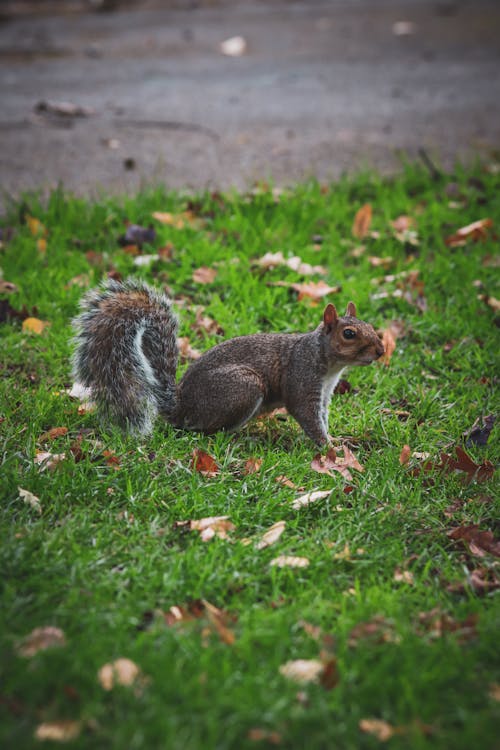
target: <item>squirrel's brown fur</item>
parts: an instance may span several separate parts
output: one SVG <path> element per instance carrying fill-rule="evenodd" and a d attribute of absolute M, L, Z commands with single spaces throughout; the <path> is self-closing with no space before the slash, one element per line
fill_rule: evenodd
<path fill-rule="evenodd" d="M 274 334 L 256 334 L 234 338 L 217 345 L 192 364 L 176 385 L 176 372 L 178 359 L 177 336 L 178 322 L 168 297 L 143 283 L 129 280 L 125 282 L 108 281 L 101 287 L 86 294 L 81 303 L 82 313 L 74 320 L 76 349 L 73 361 L 75 378 L 89 388 L 101 411 L 109 419 L 138 433 L 145 434 L 151 431 L 154 418 L 158 413 L 175 426 L 209 433 L 224 429 L 234 431 L 256 415 L 284 405 L 315 443 L 321 445 L 328 441 L 328 407 L 331 395 L 345 367 L 370 364 L 385 352 L 382 343 L 371 325 L 357 319 L 354 303 L 349 303 L 345 317 L 339 317 L 333 304 L 326 305 L 321 324 L 310 333 Z"/>

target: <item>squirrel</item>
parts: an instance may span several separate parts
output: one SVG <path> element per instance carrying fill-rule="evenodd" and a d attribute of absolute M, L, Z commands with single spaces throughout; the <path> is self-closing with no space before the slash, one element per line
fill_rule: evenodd
<path fill-rule="evenodd" d="M 358 320 L 354 303 L 348 302 L 345 316 L 340 317 L 334 305 L 327 303 L 321 323 L 309 333 L 258 333 L 229 339 L 213 347 L 190 365 L 178 383 L 175 379 L 179 355 L 177 343 L 178 320 L 169 298 L 143 282 L 130 279 L 124 282 L 109 280 L 82 297 L 80 314 L 73 320 L 76 347 L 73 359 L 73 370 L 76 380 L 90 389 L 99 411 L 108 419 L 133 433 L 145 435 L 151 432 L 157 414 L 176 427 L 209 433 L 221 430 L 235 431 L 254 417 L 282 406 L 295 418 L 308 437 L 320 447 L 329 441 L 328 426 L 328 407 L 334 389 L 346 367 L 369 364 L 383 355 L 384 346 L 371 324 Z"/>

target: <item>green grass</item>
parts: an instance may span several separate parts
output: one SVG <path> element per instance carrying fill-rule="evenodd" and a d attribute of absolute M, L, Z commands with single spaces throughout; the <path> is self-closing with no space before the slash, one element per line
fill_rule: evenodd
<path fill-rule="evenodd" d="M 475 167 L 434 182 L 421 170 L 411 167 L 390 181 L 368 173 L 322 189 L 316 182 L 301 185 L 277 199 L 268 188 L 250 195 L 187 196 L 153 188 L 133 198 L 92 203 L 55 191 L 45 203 L 30 195 L 9 210 L 2 223 L 14 231 L 0 252 L 2 275 L 19 289 L 7 298 L 14 309 L 26 308 L 51 325 L 39 336 L 23 332 L 18 318 L 1 323 L 1 474 L 0 743 L 16 750 L 41 744 L 33 735 L 41 721 L 79 719 L 83 730 L 70 744 L 76 748 L 252 748 L 270 746 L 247 735 L 254 728 L 278 733 L 284 748 L 376 748 L 381 741 L 358 728 L 361 719 L 379 718 L 404 729 L 389 740 L 391 748 L 494 748 L 500 705 L 491 696 L 491 684 L 500 682 L 498 591 L 480 595 L 466 583 L 468 571 L 481 567 L 498 576 L 498 564 L 489 553 L 481 558 L 447 537 L 448 528 L 474 523 L 499 534 L 495 480 L 465 484 L 458 473 L 415 477 L 398 462 L 403 444 L 436 457 L 460 444 L 476 418 L 498 411 L 498 316 L 477 294 L 499 296 L 493 262 L 500 229 L 500 174 Z M 95 414 L 82 414 L 64 391 L 70 386 L 70 322 L 83 290 L 71 281 L 83 274 L 91 287 L 112 271 L 141 276 L 183 298 L 181 331 L 201 351 L 224 337 L 193 331 L 197 304 L 219 323 L 227 337 L 259 331 L 306 331 L 316 326 L 323 311 L 268 281 L 302 281 L 291 269 L 257 272 L 251 260 L 277 250 L 329 269 L 324 280 L 343 289 L 328 299 L 342 308 L 353 298 L 360 316 L 380 329 L 396 318 L 407 326 L 390 363 L 350 371 L 351 392 L 334 398 L 330 412 L 330 433 L 349 442 L 366 471 L 353 473 L 354 492 L 344 494 L 342 477 L 316 474 L 309 465 L 316 451 L 291 418 L 253 422 L 238 434 L 207 436 L 178 432 L 159 422 L 151 439 L 136 441 L 100 424 Z M 174 258 L 139 270 L 117 241 L 126 220 L 148 226 L 153 211 L 179 212 L 191 207 L 204 224 L 179 228 L 155 223 L 159 236 L 144 254 L 172 242 Z M 305 632 L 301 620 L 320 627 L 337 661 L 339 683 L 329 691 L 320 684 L 297 685 L 278 671 L 287 660 L 317 658 L 324 645 Z M 235 644 L 226 644 L 206 617 L 171 627 L 150 614 L 202 598 L 228 613 Z M 106 693 L 96 680 L 100 666 L 119 657 L 131 658 L 149 679 L 140 691 L 120 686 Z M 458 622 L 476 614 L 476 632 L 464 640 L 457 631 L 434 638 L 419 625 L 419 614 L 437 608 Z M 404 298 L 375 296 L 397 289 L 384 275 L 419 269 L 428 307 L 423 313 Z M 24 659 L 17 651 L 20 639 L 44 624 L 62 628 L 67 644 Z M 236 526 L 229 539 L 203 540 L 174 522 L 226 514 Z M 487 239 L 451 249 L 443 241 L 459 227 L 486 216 L 495 223 Z M 413 248 L 395 239 L 389 222 L 401 214 L 414 216 L 420 245 Z M 384 616 L 391 637 L 348 641 L 354 626 Z M 350 232 L 356 210 L 367 201 L 373 205 L 372 236 L 356 241 Z M 288 525 L 277 544 L 260 550 L 239 540 L 261 534 L 279 519 Z M 221 471 L 208 479 L 190 469 L 195 446 L 213 454 Z M 466 447 L 477 463 L 498 460 L 498 425 L 485 446 Z M 293 498 L 313 489 L 332 489 L 331 497 L 298 511 L 291 508 Z M 54 471 L 42 471 L 34 461 L 37 449 L 67 454 Z M 281 554 L 306 556 L 308 568 L 274 568 L 269 561 Z M 41 252 L 25 218 L 36 216 L 47 230 L 47 252 Z M 219 274 L 211 285 L 194 284 L 191 272 L 201 265 L 216 266 Z M 40 498 L 41 516 L 18 497 L 18 486 Z M 69 433 L 48 444 L 39 441 L 46 429 L 66 426 Z M 252 456 L 263 460 L 259 473 L 244 475 L 244 463 Z M 370 265 L 369 256 L 392 256 L 390 271 Z M 75 461 L 69 449 L 81 433 L 83 460 Z M 393 580 L 397 567 L 413 573 L 413 584 Z M 119 457 L 119 469 L 105 462 L 104 448 Z M 283 474 L 303 491 L 275 482 Z M 361 243 L 367 250 L 357 258 L 350 252 Z M 457 500 L 453 518 L 444 511 Z"/>

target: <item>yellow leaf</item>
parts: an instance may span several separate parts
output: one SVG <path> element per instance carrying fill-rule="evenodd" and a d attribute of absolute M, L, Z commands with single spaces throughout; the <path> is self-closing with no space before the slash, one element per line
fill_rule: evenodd
<path fill-rule="evenodd" d="M 33 317 L 29 317 L 24 320 L 22 324 L 22 328 L 23 332 L 28 332 L 33 333 L 38 335 L 42 334 L 44 330 L 49 324 L 47 321 L 43 321 L 37 318 Z"/>
<path fill-rule="evenodd" d="M 355 216 L 352 228 L 352 233 L 355 238 L 362 239 L 367 235 L 371 224 L 372 216 L 372 205 L 368 203 L 362 206 L 357 212 Z"/>
<path fill-rule="evenodd" d="M 41 221 L 35 217 L 28 215 L 26 218 L 26 222 L 30 231 L 33 236 L 45 235 L 47 231 L 45 227 Z"/>
<path fill-rule="evenodd" d="M 37 239 L 37 249 L 39 253 L 44 254 L 46 254 L 45 253 L 47 249 L 47 240 L 43 237 L 41 237 Z"/>

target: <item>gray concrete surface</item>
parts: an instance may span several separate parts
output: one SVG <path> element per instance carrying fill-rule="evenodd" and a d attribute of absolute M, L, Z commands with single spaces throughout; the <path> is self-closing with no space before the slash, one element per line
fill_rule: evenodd
<path fill-rule="evenodd" d="M 0 184 L 4 194 L 17 195 L 21 190 L 52 186 L 60 182 L 76 193 L 97 195 L 101 189 L 132 192 L 146 182 L 159 181 L 176 188 L 242 187 L 270 177 L 282 185 L 313 175 L 324 181 L 369 164 L 385 172 L 399 168 L 401 152 L 414 159 L 421 148 L 446 169 L 458 158 L 485 157 L 500 144 L 500 3 L 493 0 L 373 0 L 285 2 L 204 3 L 200 7 L 132 6 L 114 12 L 42 16 L 18 15 L 0 24 Z M 88 117 L 67 117 L 34 111 L 39 101 L 66 101 L 95 110 Z M 244 56 L 233 59 L 220 54 L 219 42 L 236 34 L 244 36 L 248 46 Z M 394 34 L 394 22 L 412 21 L 412 34 Z"/>

